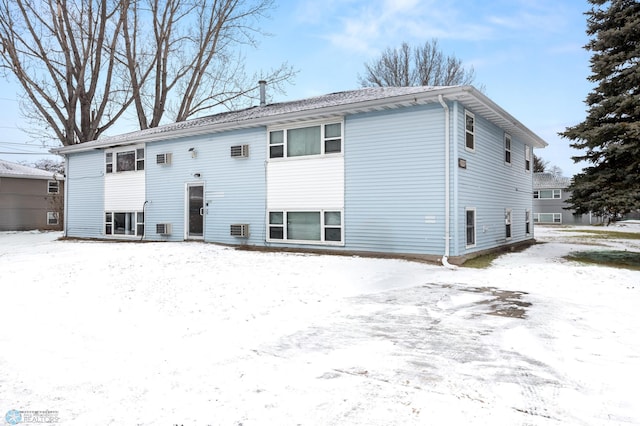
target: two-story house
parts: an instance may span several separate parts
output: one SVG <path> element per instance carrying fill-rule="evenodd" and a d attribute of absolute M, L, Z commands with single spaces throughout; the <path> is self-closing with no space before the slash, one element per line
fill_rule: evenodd
<path fill-rule="evenodd" d="M 0 160 L 0 231 L 29 230 L 39 229 L 44 230 L 62 230 L 64 177 L 58 174 L 3 160 Z"/>
<path fill-rule="evenodd" d="M 602 223 L 602 218 L 591 214 L 580 215 L 568 209 L 569 205 L 566 201 L 570 198 L 571 193 L 568 189 L 571 183 L 571 178 L 560 176 L 550 173 L 544 172 L 534 173 L 533 181 L 534 217 L 534 223 L 547 224 L 551 224 L 584 225 Z"/>
<path fill-rule="evenodd" d="M 547 146 L 543 140 L 472 86 L 365 88 L 295 101 L 261 105 L 242 110 L 218 114 L 67 147 L 56 150 L 67 157 L 66 236 L 86 238 L 124 238 L 167 241 L 198 240 L 225 244 L 335 251 L 353 253 L 389 253 L 455 261 L 490 249 L 533 240 L 532 191 L 532 149 Z"/>

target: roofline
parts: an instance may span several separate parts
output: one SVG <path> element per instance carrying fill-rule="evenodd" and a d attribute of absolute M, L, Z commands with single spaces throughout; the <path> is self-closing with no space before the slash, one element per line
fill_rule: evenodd
<path fill-rule="evenodd" d="M 65 179 L 63 175 L 57 174 L 49 176 L 50 177 L 44 176 L 32 175 L 20 174 L 0 173 L 0 178 L 11 178 L 22 179 L 45 180 L 53 180 L 64 181 Z"/>
<path fill-rule="evenodd" d="M 141 131 L 131 132 L 131 137 L 123 140 L 116 140 L 108 138 L 52 149 L 51 153 L 62 154 L 67 154 L 119 146 L 123 146 L 149 142 L 162 141 L 192 136 L 295 122 L 307 119 L 336 117 L 342 115 L 388 109 L 393 109 L 405 106 L 426 104 L 438 102 L 439 95 L 449 101 L 458 101 L 469 106 L 481 115 L 489 115 L 488 120 L 503 128 L 507 127 L 517 129 L 518 136 L 524 137 L 534 148 L 544 148 L 547 143 L 498 105 L 472 86 L 449 86 L 420 92 L 400 95 L 390 96 L 369 100 L 352 102 L 336 105 L 279 113 L 253 118 L 244 119 L 240 121 L 214 122 L 187 128 L 171 130 L 164 132 L 149 132 Z M 172 123 L 165 126 L 176 125 Z"/>
<path fill-rule="evenodd" d="M 467 92 L 489 109 L 496 112 L 510 122 L 513 126 L 517 128 L 530 139 L 534 148 L 544 148 L 549 144 L 522 123 L 485 95 L 472 86 L 468 85 L 469 86 L 461 86 L 461 90 Z"/>

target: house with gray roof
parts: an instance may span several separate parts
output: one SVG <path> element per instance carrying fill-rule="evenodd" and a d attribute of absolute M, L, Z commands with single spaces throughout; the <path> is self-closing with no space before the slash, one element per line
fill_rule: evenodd
<path fill-rule="evenodd" d="M 371 253 L 414 256 L 454 262 L 488 250 L 533 241 L 532 149 L 545 147 L 547 143 L 473 86 L 364 88 L 289 102 L 267 104 L 262 97 L 260 105 L 56 149 L 67 161 L 65 232 L 68 237 L 165 241 L 197 240 L 228 245 L 351 253 Z"/>
<path fill-rule="evenodd" d="M 62 175 L 0 159 L 0 231 L 31 230 L 62 230 L 64 178 Z"/>
<path fill-rule="evenodd" d="M 566 201 L 570 198 L 571 193 L 568 189 L 571 183 L 571 178 L 560 176 L 552 173 L 540 172 L 533 175 L 534 222 L 541 224 L 550 224 L 585 225 L 602 223 L 602 218 L 591 214 L 580 215 L 568 209 L 569 205 Z"/>

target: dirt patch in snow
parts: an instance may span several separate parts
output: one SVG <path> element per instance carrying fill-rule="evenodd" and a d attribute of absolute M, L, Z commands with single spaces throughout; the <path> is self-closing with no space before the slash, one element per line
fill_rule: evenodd
<path fill-rule="evenodd" d="M 522 300 L 522 296 L 527 294 L 526 292 L 501 290 L 493 287 L 474 287 L 465 290 L 478 293 L 482 293 L 492 296 L 489 298 L 476 303 L 480 305 L 487 305 L 491 310 L 486 314 L 505 317 L 525 319 L 527 310 L 532 304 Z"/>

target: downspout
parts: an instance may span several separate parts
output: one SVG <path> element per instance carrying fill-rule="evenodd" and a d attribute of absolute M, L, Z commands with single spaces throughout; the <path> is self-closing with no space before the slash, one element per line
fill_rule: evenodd
<path fill-rule="evenodd" d="M 460 116 L 459 111 L 459 101 L 453 102 L 452 119 L 452 131 L 451 138 L 453 142 L 451 149 L 453 157 L 453 166 L 452 175 L 453 181 L 452 185 L 453 191 L 453 200 L 452 202 L 453 208 L 452 212 L 453 244 L 452 243 L 454 255 L 460 255 L 459 240 L 460 240 L 457 236 L 461 235 L 459 229 L 460 223 L 458 215 L 459 215 L 459 167 L 456 167 L 456 161 L 459 157 L 458 150 L 458 143 L 455 142 L 459 140 L 459 131 L 458 120 Z"/>
<path fill-rule="evenodd" d="M 69 156 L 64 154 L 65 166 L 64 194 L 63 207 L 63 237 L 68 237 L 68 195 L 69 171 L 68 173 L 69 167 Z"/>
<path fill-rule="evenodd" d="M 444 267 L 453 267 L 448 263 L 448 259 L 450 252 L 450 112 L 448 106 L 444 100 L 442 95 L 438 95 L 438 99 L 445 112 L 445 216 L 445 251 L 441 261 Z"/>

